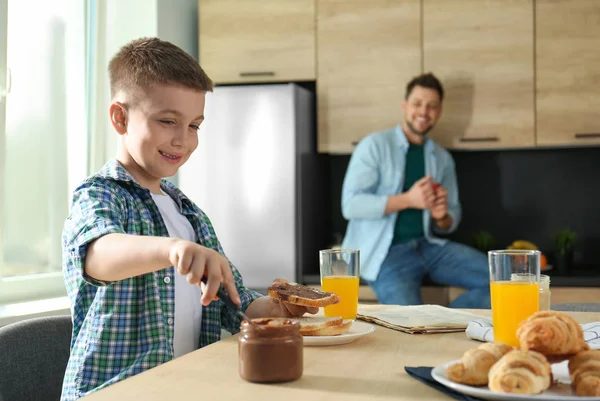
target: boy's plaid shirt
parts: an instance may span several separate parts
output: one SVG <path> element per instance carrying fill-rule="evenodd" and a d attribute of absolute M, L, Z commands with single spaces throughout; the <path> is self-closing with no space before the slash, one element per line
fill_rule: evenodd
<path fill-rule="evenodd" d="M 168 232 L 149 190 L 138 185 L 117 160 L 111 160 L 97 173 L 84 181 L 74 192 L 70 216 L 66 220 L 63 232 L 63 272 L 73 318 L 73 335 L 70 355 L 63 385 L 62 401 L 75 400 L 89 393 L 169 361 L 173 358 L 174 283 L 173 275 L 178 274 L 173 266 L 151 273 L 112 283 L 100 282 L 84 274 L 84 265 L 87 247 L 93 240 L 110 233 L 121 233 L 152 236 L 168 236 Z M 182 214 L 186 216 L 194 228 L 199 244 L 223 253 L 209 218 L 170 182 L 162 180 L 161 187 L 178 205 Z M 240 319 L 219 300 L 203 308 L 199 348 L 220 340 L 221 327 L 233 333 L 239 332 Z M 242 303 L 243 310 L 261 294 L 244 287 L 241 276 L 232 264 L 232 270 Z"/>

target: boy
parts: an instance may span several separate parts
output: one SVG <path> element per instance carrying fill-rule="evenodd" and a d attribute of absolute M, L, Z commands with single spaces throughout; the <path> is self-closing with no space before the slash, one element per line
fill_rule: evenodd
<path fill-rule="evenodd" d="M 245 288 L 239 273 L 226 259 L 208 217 L 174 185 L 162 178 L 174 175 L 187 160 L 198 144 L 197 131 L 204 118 L 205 93 L 212 90 L 212 82 L 192 57 L 171 43 L 154 38 L 141 38 L 126 45 L 110 60 L 109 69 L 112 102 L 109 108 L 110 123 L 121 139 L 116 159 L 108 162 L 99 172 L 85 180 L 74 192 L 71 213 L 65 223 L 63 234 L 64 275 L 73 319 L 73 338 L 63 386 L 62 401 L 73 400 L 219 340 L 222 327 L 232 332 L 239 332 L 240 318 L 215 297 L 221 283 L 233 301 L 241 307 L 249 317 L 270 316 L 300 316 L 307 312 L 316 313 L 316 309 L 282 303 Z M 207 286 L 200 282 L 203 276 L 207 276 Z"/>

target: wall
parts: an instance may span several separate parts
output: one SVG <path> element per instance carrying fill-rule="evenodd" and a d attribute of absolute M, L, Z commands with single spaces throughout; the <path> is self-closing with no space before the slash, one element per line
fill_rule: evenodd
<path fill-rule="evenodd" d="M 564 148 L 509 151 L 469 151 L 453 152 L 458 177 L 460 198 L 463 208 L 463 218 L 458 230 L 450 238 L 465 243 L 470 243 L 473 232 L 480 230 L 490 231 L 496 239 L 498 248 L 504 248 L 515 239 L 527 239 L 537 244 L 544 252 L 552 253 L 552 235 L 556 229 L 568 226 L 578 232 L 581 242 L 575 256 L 578 273 L 600 275 L 600 209 L 597 204 L 600 197 L 600 186 L 596 184 L 600 175 L 600 148 Z M 330 234 L 323 246 L 330 246 L 340 240 L 345 231 L 346 223 L 341 214 L 341 188 L 350 155 L 330 155 L 324 168 L 329 181 L 329 189 L 326 193 L 326 201 L 330 204 L 332 216 Z"/>
<path fill-rule="evenodd" d="M 198 60 L 198 0 L 157 0 L 157 28 L 158 36 L 162 39 L 170 41 L 180 47 Z"/>
<path fill-rule="evenodd" d="M 464 207 L 463 221 L 454 238 L 469 242 L 472 232 L 482 229 L 490 231 L 497 239 L 499 247 L 504 247 L 516 239 L 527 239 L 532 241 L 549 254 L 553 248 L 553 236 L 556 230 L 565 227 L 570 227 L 580 235 L 581 241 L 575 256 L 575 264 L 583 267 L 597 269 L 600 276 L 600 209 L 597 204 L 600 197 L 600 186 L 595 185 L 600 174 L 600 148 L 565 148 L 519 151 L 473 152 L 454 152 L 459 184 L 460 197 Z"/>

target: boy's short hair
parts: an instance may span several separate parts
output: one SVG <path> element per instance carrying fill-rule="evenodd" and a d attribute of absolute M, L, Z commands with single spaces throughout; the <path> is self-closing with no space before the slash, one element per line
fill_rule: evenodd
<path fill-rule="evenodd" d="M 204 92 L 212 91 L 213 83 L 194 58 L 176 45 L 158 38 L 150 38 L 144 37 L 132 41 L 122 47 L 113 57 L 109 63 L 108 69 L 110 82 L 111 98 L 121 91 L 128 92 L 137 87 L 145 89 L 157 84 L 177 84 Z"/>
<path fill-rule="evenodd" d="M 444 99 L 444 90 L 442 85 L 435 75 L 431 73 L 426 73 L 415 77 L 407 84 L 406 88 L 405 99 L 407 99 L 415 86 L 419 86 L 436 90 L 438 93 L 440 98 L 440 102 Z"/>

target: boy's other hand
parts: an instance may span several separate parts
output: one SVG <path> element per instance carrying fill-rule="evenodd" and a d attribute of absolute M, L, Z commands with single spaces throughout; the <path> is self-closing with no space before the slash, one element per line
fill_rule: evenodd
<path fill-rule="evenodd" d="M 302 317 L 305 313 L 316 314 L 320 308 L 314 307 L 308 307 L 291 304 L 286 302 L 280 301 L 269 296 L 267 296 L 268 300 L 268 308 L 269 316 L 276 317 Z"/>
<path fill-rule="evenodd" d="M 302 317 L 305 313 L 316 314 L 320 308 L 314 307 L 308 307 L 292 304 L 267 296 L 267 307 L 269 316 L 276 317 Z M 277 287 L 281 283 L 287 283 L 288 281 L 280 278 L 276 278 L 272 283 L 272 287 Z"/>
<path fill-rule="evenodd" d="M 316 307 L 308 307 L 296 305 L 281 301 L 267 295 L 256 299 L 250 304 L 246 311 L 246 315 L 252 318 L 267 317 L 283 317 L 290 318 L 303 316 L 305 313 L 316 314 L 320 309 Z M 278 283 L 287 282 L 287 280 L 281 279 L 275 279 L 272 285 L 277 287 Z"/>
<path fill-rule="evenodd" d="M 241 302 L 239 296 L 228 260 L 218 252 L 190 241 L 184 240 L 176 240 L 170 248 L 168 257 L 170 261 L 180 274 L 184 275 L 189 283 L 193 285 L 201 284 L 202 290 L 201 304 L 205 306 L 218 299 L 217 292 L 222 282 L 225 289 L 234 303 L 240 306 Z M 207 276 L 207 284 L 200 283 L 203 276 Z"/>
<path fill-rule="evenodd" d="M 318 312 L 318 308 L 307 307 L 290 304 L 285 302 L 281 302 L 267 295 L 256 299 L 250 304 L 245 313 L 251 318 L 278 317 L 284 317 L 289 318 L 302 316 L 306 313 L 314 314 Z"/>

